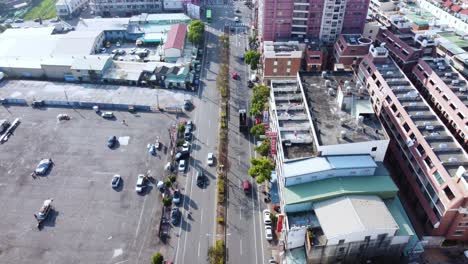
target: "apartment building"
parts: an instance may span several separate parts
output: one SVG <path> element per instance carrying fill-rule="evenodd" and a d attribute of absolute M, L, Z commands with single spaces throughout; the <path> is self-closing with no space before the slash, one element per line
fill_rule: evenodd
<path fill-rule="evenodd" d="M 347 66 L 358 66 L 361 61 L 368 53 L 372 40 L 364 37 L 359 34 L 341 34 L 338 39 L 334 46 L 334 55 L 335 63 L 342 64 L 346 67 Z"/>
<path fill-rule="evenodd" d="M 468 5 L 466 1 L 460 0 L 417 0 L 418 5 L 421 9 L 429 11 L 433 15 L 438 19 L 437 23 L 442 25 L 446 25 L 459 31 L 464 32 L 464 34 L 468 34 Z"/>
<path fill-rule="evenodd" d="M 263 44 L 263 52 L 262 56 L 263 72 L 263 77 L 264 81 L 281 78 L 295 76 L 301 68 L 302 61 L 304 52 L 304 45 L 300 44 L 296 41 L 283 42 L 279 42 L 265 41 Z"/>
<path fill-rule="evenodd" d="M 358 34 L 362 33 L 369 3 L 369 0 L 351 0 L 347 1 L 339 0 L 260 0 L 258 6 L 258 24 L 259 34 L 263 40 L 270 41 L 274 41 L 291 38 L 301 40 L 310 37 L 318 37 L 322 42 L 330 44 L 334 42 L 341 33 L 352 34 Z"/>
<path fill-rule="evenodd" d="M 371 100 L 374 110 L 392 139 L 389 155 L 400 169 L 401 173 L 395 175 L 395 180 L 412 211 L 414 213 L 413 222 L 418 222 L 424 230 L 427 241 L 459 240 L 466 241 L 468 237 L 468 197 L 467 173 L 468 161 L 467 153 L 418 91 L 389 56 L 389 52 L 386 48 L 372 46 L 369 54 L 360 64 L 358 75 L 359 82 L 366 87 L 371 96 Z"/>
<path fill-rule="evenodd" d="M 275 173 L 279 187 L 282 207 L 278 232 L 281 232 L 286 251 L 284 255 L 287 261 L 301 254 L 305 259 L 294 259 L 300 263 L 353 263 L 362 262 L 374 257 L 382 257 L 397 262 L 402 254 L 419 253 L 423 250 L 408 218 L 397 196 L 398 189 L 392 180 L 382 162 L 388 147 L 389 139 L 372 110 L 367 92 L 353 81 L 353 72 L 335 72 L 333 73 L 302 73 L 294 80 L 272 80 L 270 92 L 271 130 L 268 135 L 275 135 L 276 162 L 277 166 Z"/>
<path fill-rule="evenodd" d="M 442 58 L 427 58 L 420 59 L 417 65 L 413 67 L 412 75 L 412 79 L 421 94 L 454 136 L 456 140 L 460 143 L 463 148 L 468 149 L 468 118 L 468 96 L 467 81 L 459 74 Z"/>
<path fill-rule="evenodd" d="M 89 5 L 92 11 L 96 14 L 107 17 L 112 16 L 129 16 L 136 15 L 142 13 L 157 13 L 163 11 L 164 0 L 90 0 Z"/>
<path fill-rule="evenodd" d="M 392 57 L 403 70 L 409 72 L 419 59 L 425 56 L 429 56 L 432 57 L 435 53 L 436 43 L 435 36 L 428 33 L 414 33 L 412 30 L 412 25 L 406 18 L 399 16 L 391 16 L 391 25 L 388 27 L 382 27 L 379 31 L 377 38 L 377 43 L 385 43 L 386 46 Z"/>
<path fill-rule="evenodd" d="M 323 48 L 318 39 L 319 38 L 311 38 L 313 39 L 308 39 L 305 43 L 306 47 L 305 48 L 305 57 L 306 71 L 317 72 L 321 72 L 325 59 L 326 61 L 325 54 L 322 49 L 324 49 Z"/>
<path fill-rule="evenodd" d="M 69 17 L 77 14 L 83 8 L 89 3 L 89 0 L 58 0 L 56 4 L 56 7 L 57 15 L 61 17 Z"/>

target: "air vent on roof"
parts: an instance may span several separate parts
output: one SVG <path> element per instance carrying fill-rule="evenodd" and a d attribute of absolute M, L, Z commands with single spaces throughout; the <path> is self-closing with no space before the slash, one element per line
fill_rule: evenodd
<path fill-rule="evenodd" d="M 439 148 L 442 149 L 447 149 L 448 147 L 449 146 L 445 143 L 441 143 L 440 145 L 439 143 Z"/>
<path fill-rule="evenodd" d="M 406 141 L 407 147 L 412 147 L 414 144 L 414 140 L 410 139 L 409 139 Z"/>
<path fill-rule="evenodd" d="M 438 132 L 431 132 L 430 135 L 432 137 L 436 137 L 440 135 Z"/>
<path fill-rule="evenodd" d="M 459 80 L 452 80 L 451 83 L 452 85 L 456 85 L 459 84 Z"/>
<path fill-rule="evenodd" d="M 443 66 L 439 66 L 438 69 L 441 71 L 443 71 L 447 68 Z"/>
<path fill-rule="evenodd" d="M 361 86 L 358 90 L 359 95 L 360 94 L 364 94 L 365 93 L 365 89 L 362 87 Z"/>
<path fill-rule="evenodd" d="M 434 128 L 434 126 L 430 125 L 426 125 L 425 128 L 427 130 L 433 130 Z"/>
<path fill-rule="evenodd" d="M 346 131 L 342 130 L 340 133 L 341 138 L 344 139 L 346 138 L 346 133 L 347 135 Z"/>
<path fill-rule="evenodd" d="M 322 78 L 326 78 L 327 76 L 327 72 L 326 71 L 322 71 L 322 75 L 321 73 Z"/>
<path fill-rule="evenodd" d="M 346 92 L 347 94 L 351 94 L 352 93 L 352 89 L 351 86 L 347 86 L 346 88 Z"/>
<path fill-rule="evenodd" d="M 425 114 L 422 112 L 416 112 L 416 116 L 421 116 Z"/>
<path fill-rule="evenodd" d="M 450 162 L 456 162 L 459 160 L 455 157 L 451 157 L 447 160 Z"/>
<path fill-rule="evenodd" d="M 383 64 L 382 67 L 383 68 L 388 68 L 388 65 L 387 64 Z"/>
<path fill-rule="evenodd" d="M 445 73 L 444 76 L 447 77 L 451 77 L 452 73 Z"/>
<path fill-rule="evenodd" d="M 461 88 L 459 88 L 459 92 L 466 92 L 467 90 L 467 88 L 465 87 Z"/>
<path fill-rule="evenodd" d="M 350 86 L 350 83 L 347 79 L 344 83 L 345 88 L 346 87 Z"/>
<path fill-rule="evenodd" d="M 444 66 L 444 65 L 440 60 L 438 63 L 437 61 L 437 66 Z"/>
<path fill-rule="evenodd" d="M 393 72 L 391 71 L 387 71 L 386 74 L 389 75 L 393 75 Z"/>

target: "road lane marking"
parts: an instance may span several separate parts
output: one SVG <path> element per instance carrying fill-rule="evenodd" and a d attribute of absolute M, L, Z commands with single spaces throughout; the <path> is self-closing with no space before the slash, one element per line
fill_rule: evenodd
<path fill-rule="evenodd" d="M 240 255 L 243 255 L 242 250 L 242 239 L 240 239 Z"/>
<path fill-rule="evenodd" d="M 200 251 L 201 245 L 200 247 L 200 242 L 199 240 L 198 247 L 198 257 L 200 257 Z"/>
<path fill-rule="evenodd" d="M 239 157 L 239 165 L 241 165 L 241 156 L 239 154 L 238 159 Z"/>
<path fill-rule="evenodd" d="M 239 213 L 240 217 L 240 221 L 242 218 L 242 207 L 238 207 L 240 208 L 240 215 Z"/>
<path fill-rule="evenodd" d="M 146 194 L 144 200 L 143 205 L 141 211 L 140 216 L 137 227 L 135 235 L 135 239 L 136 238 L 139 231 L 140 226 L 143 214 L 146 201 L 147 196 Z"/>
<path fill-rule="evenodd" d="M 200 227 L 203 223 L 203 207 L 201 210 L 201 214 Z"/>

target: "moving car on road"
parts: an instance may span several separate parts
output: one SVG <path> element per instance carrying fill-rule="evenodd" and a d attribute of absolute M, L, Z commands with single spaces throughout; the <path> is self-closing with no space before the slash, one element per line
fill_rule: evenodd
<path fill-rule="evenodd" d="M 35 174 L 38 175 L 45 175 L 52 165 L 53 163 L 52 159 L 48 158 L 50 159 L 42 159 L 37 166 L 35 170 Z"/>
<path fill-rule="evenodd" d="M 250 192 L 250 187 L 251 189 L 250 182 L 248 180 L 244 180 L 242 183 L 242 186 L 245 194 L 249 194 Z"/>
<path fill-rule="evenodd" d="M 49 214 L 52 209 L 52 205 L 51 204 L 53 200 L 54 199 L 48 199 L 44 201 L 43 205 L 40 209 L 38 213 L 34 215 L 38 223 L 36 227 L 41 228 L 42 223 L 46 220 Z"/>
<path fill-rule="evenodd" d="M 118 188 L 120 184 L 121 180 L 121 176 L 119 175 L 114 175 L 111 181 L 112 188 Z"/>
<path fill-rule="evenodd" d="M 145 176 L 143 174 L 139 174 L 137 177 L 137 180 L 135 189 L 137 193 L 139 193 L 143 192 L 146 187 L 146 183 Z"/>
<path fill-rule="evenodd" d="M 202 187 L 204 187 L 205 183 L 205 177 L 203 171 L 200 169 L 198 169 L 196 175 L 196 180 L 197 186 Z"/>
<path fill-rule="evenodd" d="M 207 165 L 209 166 L 213 166 L 214 164 L 214 154 L 212 153 L 208 153 L 207 160 Z"/>

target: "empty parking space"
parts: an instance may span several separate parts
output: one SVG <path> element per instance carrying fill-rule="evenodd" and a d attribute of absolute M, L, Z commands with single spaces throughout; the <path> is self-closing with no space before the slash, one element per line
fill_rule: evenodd
<path fill-rule="evenodd" d="M 20 117 L 21 123 L 6 143 L 0 145 L 0 202 L 2 210 L 2 223 L 0 227 L 0 263 L 117 263 L 124 260 L 129 263 L 146 262 L 158 247 L 159 239 L 156 237 L 161 205 L 158 193 L 151 184 L 143 195 L 139 195 L 134 191 L 137 175 L 151 171 L 150 175 L 157 180 L 161 179 L 163 168 L 167 158 L 166 148 L 169 144 L 168 127 L 175 122 L 174 116 L 162 114 L 142 113 L 114 112 L 116 119 L 106 120 L 91 110 L 80 110 L 53 108 L 37 109 L 26 107 L 0 107 L 0 119 L 13 120 Z M 34 216 L 46 198 L 52 198 L 54 210 L 45 222 L 42 230 L 38 230 Z M 31 173 L 42 158 L 51 158 L 55 164 L 46 175 L 33 178 Z M 147 144 L 155 141 L 158 135 L 164 147 L 153 157 L 148 153 Z M 120 187 L 112 190 L 111 179 L 114 174 L 122 175 L 123 182 Z M 110 136 L 116 136 L 119 142 L 113 149 L 108 148 L 107 141 Z M 63 113 L 68 114 L 72 120 L 58 122 L 56 116 Z"/>

